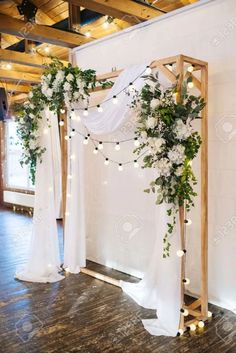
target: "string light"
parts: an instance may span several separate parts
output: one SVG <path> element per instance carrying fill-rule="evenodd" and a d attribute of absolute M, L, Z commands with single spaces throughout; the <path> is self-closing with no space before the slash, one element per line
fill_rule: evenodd
<path fill-rule="evenodd" d="M 196 329 L 196 325 L 195 324 L 191 324 L 189 327 L 191 331 L 195 331 Z"/>
<path fill-rule="evenodd" d="M 188 72 L 192 73 L 194 69 L 194 65 L 190 65 L 187 69 Z"/>
<path fill-rule="evenodd" d="M 53 187 L 51 185 L 48 190 L 50 191 L 48 192 L 52 192 L 53 191 Z"/>
<path fill-rule="evenodd" d="M 177 252 L 177 256 L 180 257 L 184 256 L 184 255 L 186 252 L 185 248 L 184 250 L 178 250 Z"/>
<path fill-rule="evenodd" d="M 65 267 L 65 272 L 69 273 L 70 271 L 68 267 L 66 269 Z"/>
<path fill-rule="evenodd" d="M 186 278 L 184 280 L 183 278 L 183 283 L 186 285 L 190 284 L 190 279 Z"/>
<path fill-rule="evenodd" d="M 60 126 L 64 126 L 64 120 L 60 120 L 59 124 Z"/>
<path fill-rule="evenodd" d="M 208 318 L 212 318 L 212 314 L 213 316 L 212 312 L 208 311 L 208 315 L 207 313 Z"/>
<path fill-rule="evenodd" d="M 84 139 L 83 144 L 86 145 L 88 144 L 88 139 L 87 135 Z"/>
<path fill-rule="evenodd" d="M 69 140 L 69 136 L 67 134 L 65 137 L 65 140 Z"/>
<path fill-rule="evenodd" d="M 91 31 L 87 31 L 86 33 L 85 31 L 85 36 L 88 38 L 92 37 L 91 36 Z"/>
<path fill-rule="evenodd" d="M 129 89 L 128 87 L 129 91 L 129 92 L 133 92 L 135 89 L 135 87 L 132 81 L 131 83 L 130 81 L 129 85 Z"/>
<path fill-rule="evenodd" d="M 85 108 L 83 114 L 84 116 L 88 116 L 88 108 Z"/>
<path fill-rule="evenodd" d="M 75 110 L 73 110 L 70 115 L 71 120 L 74 120 L 72 121 L 76 120 L 76 115 L 74 111 Z"/>
<path fill-rule="evenodd" d="M 49 54 L 51 50 L 50 46 L 48 44 L 44 49 L 45 53 Z"/>
<path fill-rule="evenodd" d="M 69 175 L 68 173 L 67 178 L 71 180 L 73 177 L 70 173 Z"/>
<path fill-rule="evenodd" d="M 43 132 L 45 135 L 48 134 L 48 129 L 46 128 L 44 128 Z"/>
<path fill-rule="evenodd" d="M 102 26 L 105 30 L 106 29 L 109 27 L 109 24 L 107 20 L 102 24 Z"/>
<path fill-rule="evenodd" d="M 137 148 L 140 144 L 140 143 L 137 137 L 135 137 L 134 140 L 134 144 Z"/>
<path fill-rule="evenodd" d="M 181 314 L 184 316 L 188 316 L 189 315 L 189 311 L 186 309 L 182 309 L 184 308 L 180 309 Z"/>
<path fill-rule="evenodd" d="M 70 198 L 71 196 L 71 194 L 69 193 L 67 193 L 67 198 Z"/>
<path fill-rule="evenodd" d="M 109 165 L 109 159 L 107 157 L 104 162 L 104 163 L 106 166 Z"/>
<path fill-rule="evenodd" d="M 69 216 L 71 214 L 69 212 L 65 212 L 65 216 Z"/>
<path fill-rule="evenodd" d="M 120 143 L 118 141 L 115 146 L 115 150 L 118 151 L 120 150 Z"/>
<path fill-rule="evenodd" d="M 99 105 L 97 105 L 97 111 L 101 113 L 102 111 L 103 113 L 103 108 Z"/>
<path fill-rule="evenodd" d="M 76 134 L 75 129 L 73 128 L 70 134 L 71 136 L 75 136 Z"/>
<path fill-rule="evenodd" d="M 60 109 L 60 113 L 63 114 L 65 113 L 65 109 Z"/>
<path fill-rule="evenodd" d="M 123 167 L 121 163 L 120 163 L 118 167 L 119 172 L 120 171 L 123 171 Z"/>
<path fill-rule="evenodd" d="M 176 335 L 181 336 L 184 334 L 184 330 L 183 329 L 179 329 L 178 332 L 179 333 Z"/>
<path fill-rule="evenodd" d="M 94 155 L 95 154 L 99 153 L 98 152 L 98 147 L 94 147 L 96 148 L 93 150 Z"/>
<path fill-rule="evenodd" d="M 113 104 L 117 104 L 118 103 L 118 99 L 116 95 L 114 95 L 112 100 Z"/>
<path fill-rule="evenodd" d="M 199 321 L 198 323 L 198 327 L 201 328 L 203 328 L 205 325 L 204 321 Z"/>
<path fill-rule="evenodd" d="M 188 82 L 187 86 L 188 84 L 188 88 L 193 88 L 194 87 L 194 83 L 191 81 L 189 82 Z"/>
<path fill-rule="evenodd" d="M 75 155 L 73 153 L 70 157 L 71 160 L 75 160 Z"/>
<path fill-rule="evenodd" d="M 191 225 L 192 224 L 192 220 L 191 219 L 187 219 L 184 221 L 187 226 Z"/>
<path fill-rule="evenodd" d="M 150 66 L 147 66 L 145 72 L 146 75 L 150 75 L 152 72 L 152 68 L 151 70 Z"/>
<path fill-rule="evenodd" d="M 103 148 L 103 144 L 100 140 L 98 147 L 99 150 L 102 150 Z"/>
<path fill-rule="evenodd" d="M 138 168 L 139 166 L 139 162 L 138 164 L 137 160 L 134 160 L 134 168 Z"/>

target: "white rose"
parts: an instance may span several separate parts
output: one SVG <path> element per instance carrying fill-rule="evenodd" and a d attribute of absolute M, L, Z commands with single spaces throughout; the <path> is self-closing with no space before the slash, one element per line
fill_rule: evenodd
<path fill-rule="evenodd" d="M 73 81 L 74 77 L 70 72 L 66 77 L 66 80 L 69 82 Z"/>
<path fill-rule="evenodd" d="M 176 122 L 175 126 L 174 131 L 176 135 L 179 140 L 184 140 L 188 138 L 191 134 L 192 133 L 192 129 L 190 125 L 190 121 L 188 120 L 187 119 L 186 124 L 180 119 L 179 118 Z"/>
<path fill-rule="evenodd" d="M 35 149 L 37 146 L 37 141 L 32 139 L 31 141 L 30 139 L 29 145 L 30 150 L 31 149 Z"/>
<path fill-rule="evenodd" d="M 176 145 L 178 146 L 174 146 L 168 153 L 168 157 L 170 160 L 172 162 L 176 164 L 181 164 L 183 161 L 185 157 L 185 147 L 181 145 Z"/>
<path fill-rule="evenodd" d="M 164 176 L 166 177 L 170 175 L 170 171 L 172 166 L 171 162 L 166 158 L 163 158 L 159 160 L 155 163 L 155 166 L 160 176 Z"/>
<path fill-rule="evenodd" d="M 165 140 L 162 138 L 149 138 L 148 141 L 149 146 L 150 146 L 154 153 L 158 153 L 161 152 L 162 148 L 162 147 L 165 143 Z"/>
<path fill-rule="evenodd" d="M 155 128 L 157 124 L 157 119 L 156 119 L 152 117 L 148 117 L 147 122 L 146 120 L 146 125 L 149 130 L 149 128 L 151 129 Z"/>
<path fill-rule="evenodd" d="M 160 103 L 159 99 L 152 99 L 150 103 L 150 105 L 151 109 L 155 109 Z"/>

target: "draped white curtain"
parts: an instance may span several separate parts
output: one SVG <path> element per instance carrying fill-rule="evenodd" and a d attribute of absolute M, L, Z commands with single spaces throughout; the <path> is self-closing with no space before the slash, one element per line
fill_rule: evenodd
<path fill-rule="evenodd" d="M 180 247 L 179 233 L 173 234 L 171 258 L 162 259 L 163 237 L 166 231 L 166 204 L 155 209 L 156 239 L 152 247 L 153 252 L 150 256 L 151 261 L 143 280 L 139 284 L 134 284 L 122 282 L 122 288 L 128 294 L 141 306 L 157 310 L 158 319 L 148 320 L 143 320 L 144 327 L 152 334 L 159 335 L 175 336 L 178 330 L 180 311 L 180 264 L 180 258 L 177 257 L 176 252 Z M 93 218 L 93 210 L 86 208 L 87 193 L 83 194 L 85 189 L 96 197 L 98 190 L 91 190 L 87 188 L 88 179 L 86 178 L 88 165 L 84 159 L 85 149 L 80 135 L 71 138 L 69 161 L 69 169 L 66 225 L 65 234 L 65 266 L 71 272 L 78 273 L 81 266 L 85 265 L 86 252 L 85 245 L 85 239 L 88 234 L 86 218 Z M 129 107 L 132 97 L 123 93 L 118 96 L 119 102 L 116 106 L 111 102 L 105 102 L 104 107 L 104 113 L 90 110 L 88 116 L 84 118 L 80 112 L 75 113 L 76 119 L 71 120 L 71 128 L 83 131 L 83 125 L 99 140 L 117 140 L 117 131 L 129 121 L 134 121 L 134 117 Z M 120 74 L 105 100 L 114 96 L 135 79 L 145 70 L 145 65 L 129 67 Z M 114 181 L 113 188 L 118 189 L 116 200 L 109 200 L 109 194 L 103 195 L 109 204 L 119 203 L 119 198 L 123 198 L 123 202 L 136 204 L 136 195 L 131 192 L 126 195 L 119 195 L 119 184 Z M 99 170 L 93 162 L 93 156 L 90 154 L 91 171 L 95 178 L 99 175 Z M 99 220 L 104 223 L 108 223 L 112 215 L 112 211 Z M 136 89 L 141 89 L 144 79 L 138 78 L 135 82 Z M 147 170 L 146 175 L 147 183 L 150 182 L 150 174 Z M 126 183 L 132 184 L 134 180 L 127 178 Z M 143 251 L 139 248 L 137 256 Z M 100 167 L 104 168 L 102 159 Z M 130 134 L 134 135 L 134 127 Z M 155 202 L 151 197 L 149 202 Z M 80 116 L 82 122 L 78 122 Z M 122 150 L 126 148 L 122 145 Z"/>
<path fill-rule="evenodd" d="M 60 267 L 59 248 L 57 230 L 56 218 L 59 214 L 60 210 L 60 184 L 59 179 L 60 173 L 60 157 L 59 138 L 57 118 L 55 114 L 45 108 L 40 125 L 40 146 L 45 147 L 46 151 L 42 157 L 42 163 L 37 163 L 36 173 L 35 194 L 35 199 L 32 234 L 28 260 L 26 265 L 16 273 L 15 277 L 21 280 L 33 282 L 54 282 L 65 278 L 58 273 Z M 48 128 L 47 124 L 51 125 L 51 128 Z"/>

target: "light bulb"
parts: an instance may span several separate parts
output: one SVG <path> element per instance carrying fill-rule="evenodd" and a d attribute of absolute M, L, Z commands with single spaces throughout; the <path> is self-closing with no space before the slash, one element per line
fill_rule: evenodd
<path fill-rule="evenodd" d="M 70 134 L 72 137 L 76 135 L 76 133 L 74 129 L 73 128 Z"/>
<path fill-rule="evenodd" d="M 145 74 L 148 75 L 150 75 L 152 72 L 152 70 L 148 65 L 145 71 Z"/>
<path fill-rule="evenodd" d="M 115 150 L 118 151 L 120 150 L 120 145 L 118 141 L 115 146 Z"/>
<path fill-rule="evenodd" d="M 72 175 L 70 174 L 68 174 L 67 178 L 71 180 L 72 179 Z"/>
<path fill-rule="evenodd" d="M 63 114 L 65 113 L 65 109 L 60 109 L 60 113 Z"/>
<path fill-rule="evenodd" d="M 51 185 L 49 188 L 49 192 L 52 192 L 53 191 L 53 187 Z"/>
<path fill-rule="evenodd" d="M 91 36 L 91 32 L 90 31 L 86 31 L 88 32 L 85 32 L 85 36 L 88 38 L 92 37 Z"/>
<path fill-rule="evenodd" d="M 135 87 L 133 83 L 131 81 L 129 84 L 129 92 L 133 92 L 135 89 Z"/>
<path fill-rule="evenodd" d="M 79 115 L 77 115 L 76 117 L 75 115 L 75 120 L 79 122 L 81 119 Z"/>
<path fill-rule="evenodd" d="M 73 153 L 70 157 L 71 160 L 74 160 L 75 159 L 75 155 Z"/>
<path fill-rule="evenodd" d="M 208 315 L 207 313 L 208 318 L 211 318 L 212 316 L 212 312 L 208 311 Z"/>
<path fill-rule="evenodd" d="M 112 100 L 113 104 L 117 104 L 118 103 L 118 99 L 117 96 L 114 95 Z"/>
<path fill-rule="evenodd" d="M 192 224 L 192 220 L 190 219 L 186 219 L 185 222 L 187 226 L 191 225 Z"/>
<path fill-rule="evenodd" d="M 168 66 L 167 64 L 167 68 L 171 71 L 173 71 L 173 64 L 169 64 Z"/>
<path fill-rule="evenodd" d="M 136 159 L 134 162 L 134 168 L 138 168 L 139 166 L 139 164 Z"/>
<path fill-rule="evenodd" d="M 107 157 L 104 162 L 105 165 L 109 165 L 109 159 Z"/>
<path fill-rule="evenodd" d="M 183 329 L 179 329 L 178 332 L 181 337 L 184 333 L 184 330 Z"/>
<path fill-rule="evenodd" d="M 205 325 L 204 321 L 199 321 L 198 323 L 198 327 L 201 328 L 203 328 Z"/>
<path fill-rule="evenodd" d="M 43 132 L 45 135 L 48 134 L 48 129 L 46 128 L 44 128 Z"/>
<path fill-rule="evenodd" d="M 108 21 L 105 21 L 102 25 L 103 28 L 106 29 L 110 26 L 109 25 Z"/>
<path fill-rule="evenodd" d="M 65 216 L 69 216 L 71 214 L 69 212 L 65 212 Z"/>
<path fill-rule="evenodd" d="M 192 324 L 189 326 L 191 331 L 195 331 L 196 329 L 196 325 L 194 324 Z"/>
<path fill-rule="evenodd" d="M 71 194 L 69 193 L 67 193 L 67 198 L 70 198 L 71 196 Z"/>
<path fill-rule="evenodd" d="M 184 256 L 184 255 L 186 252 L 186 250 L 178 250 L 177 252 L 177 256 L 180 257 Z"/>
<path fill-rule="evenodd" d="M 74 120 L 72 121 L 76 120 L 76 115 L 74 111 L 72 111 L 70 115 L 71 120 Z"/>
<path fill-rule="evenodd" d="M 97 111 L 101 113 L 102 111 L 103 113 L 103 108 L 99 105 L 97 105 Z"/>
<path fill-rule="evenodd" d="M 47 45 L 44 49 L 45 53 L 48 53 L 46 54 L 50 53 L 51 49 L 50 46 Z"/>
<path fill-rule="evenodd" d="M 123 171 L 123 167 L 122 164 L 119 164 L 118 169 L 119 171 Z"/>
<path fill-rule="evenodd" d="M 188 88 L 193 88 L 194 87 L 194 83 L 191 81 L 189 82 L 188 82 L 187 86 L 188 84 Z"/>
<path fill-rule="evenodd" d="M 12 68 L 12 64 L 11 63 L 7 63 L 5 66 L 5 67 L 7 70 L 11 70 Z"/>
<path fill-rule="evenodd" d="M 189 311 L 186 309 L 181 309 L 180 311 L 183 316 L 188 316 L 189 315 Z"/>
<path fill-rule="evenodd" d="M 140 143 L 137 137 L 136 139 L 135 137 L 134 142 L 134 144 L 137 148 L 140 144 Z"/>
<path fill-rule="evenodd" d="M 93 150 L 94 155 L 95 154 L 99 153 L 98 152 L 98 147 L 94 147 L 96 148 Z"/>
<path fill-rule="evenodd" d="M 64 121 L 62 119 L 59 123 L 60 126 L 64 126 Z"/>
<path fill-rule="evenodd" d="M 183 278 L 183 283 L 186 285 L 190 284 L 190 279 L 186 278 L 184 280 Z"/>
<path fill-rule="evenodd" d="M 83 113 L 84 116 L 88 116 L 88 109 L 86 107 Z"/>
<path fill-rule="evenodd" d="M 83 143 L 85 145 L 89 144 L 88 143 L 88 137 L 85 137 Z"/>
<path fill-rule="evenodd" d="M 69 140 L 69 136 L 67 134 L 65 137 L 65 140 Z"/>
<path fill-rule="evenodd" d="M 194 66 L 192 65 L 190 65 L 187 69 L 188 72 L 192 73 L 194 69 Z"/>
<path fill-rule="evenodd" d="M 99 142 L 98 149 L 101 150 L 103 149 L 103 145 L 102 142 Z"/>

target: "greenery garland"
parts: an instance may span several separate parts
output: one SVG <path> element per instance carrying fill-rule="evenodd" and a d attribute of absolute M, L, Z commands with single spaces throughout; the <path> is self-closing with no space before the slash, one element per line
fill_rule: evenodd
<path fill-rule="evenodd" d="M 89 95 L 89 91 L 95 89 L 98 84 L 104 88 L 112 85 L 112 82 L 104 80 L 96 81 L 96 70 L 82 70 L 78 67 L 70 64 L 66 67 L 57 59 L 53 59 L 51 64 L 45 67 L 44 73 L 41 78 L 41 84 L 33 87 L 28 96 L 28 101 L 23 104 L 16 104 L 13 109 L 16 116 L 16 121 L 18 122 L 17 133 L 21 141 L 23 151 L 20 163 L 28 165 L 30 169 L 30 175 L 33 185 L 35 182 L 36 160 L 42 161 L 42 156 L 46 149 L 39 145 L 39 133 L 40 123 L 42 119 L 42 112 L 46 106 L 57 114 L 66 107 L 69 110 L 83 106 L 88 106 Z"/>
<path fill-rule="evenodd" d="M 179 102 L 176 101 L 177 89 L 177 85 L 167 89 L 162 89 L 157 74 L 144 75 L 145 84 L 140 93 L 137 92 L 132 103 L 132 107 L 136 110 L 139 118 L 136 133 L 137 137 L 141 137 L 144 141 L 134 152 L 139 155 L 143 149 L 148 149 L 148 153 L 143 160 L 143 168 L 154 168 L 158 177 L 150 183 L 150 187 L 143 191 L 148 193 L 152 192 L 157 194 L 156 203 L 158 205 L 165 202 L 171 206 L 167 211 L 169 219 L 167 231 L 163 239 L 163 257 L 170 257 L 170 238 L 173 232 L 176 221 L 176 215 L 180 206 L 185 205 L 187 212 L 194 204 L 194 197 L 197 195 L 193 187 L 197 182 L 192 169 L 191 164 L 192 160 L 197 156 L 201 143 L 201 138 L 198 132 L 193 130 L 192 123 L 195 119 L 200 119 L 199 115 L 205 104 L 204 100 L 200 97 L 189 95 L 187 91 L 187 83 L 184 82 L 181 92 L 181 96 Z"/>

